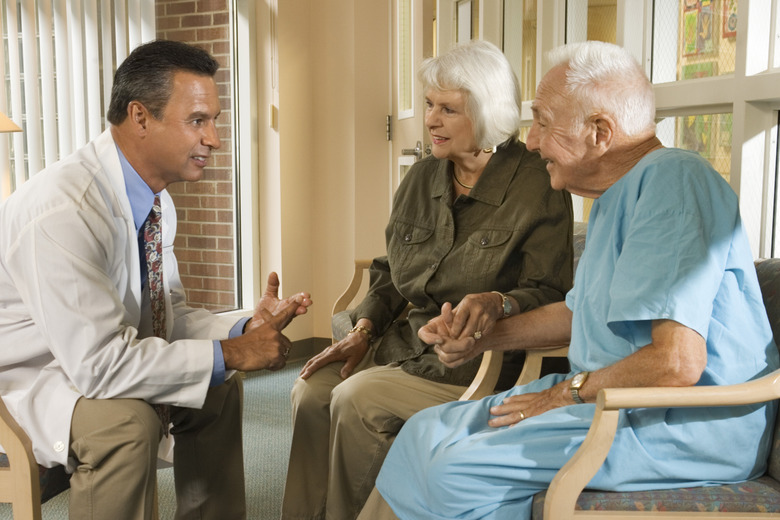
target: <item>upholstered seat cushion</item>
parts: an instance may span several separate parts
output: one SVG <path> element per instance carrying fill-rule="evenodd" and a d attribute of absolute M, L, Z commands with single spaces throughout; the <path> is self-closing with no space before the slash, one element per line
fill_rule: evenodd
<path fill-rule="evenodd" d="M 351 320 L 349 311 L 345 310 L 333 315 L 331 324 L 332 326 L 332 334 L 334 339 L 338 341 L 346 337 L 353 326 Z"/>
<path fill-rule="evenodd" d="M 711 511 L 749 513 L 780 513 L 780 484 L 771 477 L 765 476 L 756 480 L 731 485 L 633 492 L 618 492 L 586 491 L 581 494 L 577 502 L 576 509 L 581 510 L 604 511 L 655 511 L 700 512 Z M 546 491 L 534 496 L 533 520 L 542 520 L 542 516 Z"/>
<path fill-rule="evenodd" d="M 66 473 L 64 466 L 57 466 L 53 468 L 46 468 L 39 465 L 39 478 L 42 504 L 70 487 L 70 475 Z M 5 467 L 9 467 L 9 461 L 6 454 L 0 452 L 0 468 Z"/>

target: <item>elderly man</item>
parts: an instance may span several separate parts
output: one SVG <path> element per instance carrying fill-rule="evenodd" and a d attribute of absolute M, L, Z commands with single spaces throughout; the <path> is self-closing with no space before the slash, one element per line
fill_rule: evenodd
<path fill-rule="evenodd" d="M 464 325 L 457 308 L 448 307 L 418 333 L 448 366 L 456 366 L 489 349 L 519 349 L 568 343 L 572 373 L 553 375 L 478 402 L 446 404 L 418 413 L 404 426 L 385 461 L 373 495 L 360 518 L 392 518 L 387 503 L 400 519 L 530 518 L 532 496 L 544 488 L 579 447 L 591 424 L 597 390 L 608 387 L 723 385 L 751 380 L 778 367 L 778 355 L 765 313 L 749 246 L 741 223 L 736 196 L 724 180 L 697 154 L 663 147 L 655 135 L 653 89 L 639 66 L 624 49 L 597 41 L 559 48 L 551 53 L 552 66 L 539 85 L 533 107 L 533 125 L 526 144 L 545 158 L 553 187 L 595 199 L 590 216 L 587 245 L 576 274 L 575 285 L 565 300 L 500 322 L 479 340 L 461 333 Z M 611 453 L 589 486 L 607 490 L 642 490 L 745 480 L 763 473 L 776 405 L 688 409 L 640 409 L 623 412 Z"/>
<path fill-rule="evenodd" d="M 200 180 L 212 150 L 220 147 L 215 121 L 220 112 L 216 74 L 219 65 L 206 51 L 178 42 L 155 41 L 136 48 L 116 71 L 108 117 L 110 128 L 82 149 L 34 176 L 0 207 L 0 396 L 31 439 L 36 459 L 43 466 L 65 465 L 71 473 L 70 519 L 146 519 L 154 517 L 157 447 L 164 434 L 174 436 L 174 468 L 177 496 L 177 518 L 239 519 L 245 517 L 240 377 L 230 377 L 233 370 L 279 369 L 285 364 L 291 343 L 280 331 L 312 303 L 307 292 L 279 301 L 277 274 L 269 276 L 269 285 L 251 320 L 218 316 L 186 306 L 173 249 L 176 226 L 176 210 L 165 188 L 173 182 Z"/>

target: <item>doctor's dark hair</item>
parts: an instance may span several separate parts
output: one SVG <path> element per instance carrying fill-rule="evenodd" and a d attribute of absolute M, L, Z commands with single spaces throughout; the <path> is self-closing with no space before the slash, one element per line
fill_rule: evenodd
<path fill-rule="evenodd" d="M 113 126 L 121 123 L 127 118 L 127 108 L 130 102 L 137 101 L 143 104 L 155 119 L 160 119 L 172 93 L 174 73 L 182 71 L 200 75 L 214 77 L 219 67 L 218 62 L 205 50 L 180 42 L 165 40 L 155 40 L 135 48 L 115 72 L 107 118 Z"/>

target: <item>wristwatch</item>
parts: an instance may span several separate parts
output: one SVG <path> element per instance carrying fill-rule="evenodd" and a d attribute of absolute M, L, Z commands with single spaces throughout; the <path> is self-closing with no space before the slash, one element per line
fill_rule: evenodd
<path fill-rule="evenodd" d="M 578 404 L 585 404 L 585 401 L 581 399 L 579 394 L 579 390 L 585 382 L 589 376 L 589 372 L 585 371 L 577 374 L 571 379 L 570 386 L 570 392 L 573 400 Z"/>
<path fill-rule="evenodd" d="M 497 294 L 502 298 L 502 304 L 503 314 L 502 318 L 506 318 L 510 316 L 512 308 L 511 302 L 508 297 L 504 294 L 500 292 L 496 291 L 491 292 Z"/>

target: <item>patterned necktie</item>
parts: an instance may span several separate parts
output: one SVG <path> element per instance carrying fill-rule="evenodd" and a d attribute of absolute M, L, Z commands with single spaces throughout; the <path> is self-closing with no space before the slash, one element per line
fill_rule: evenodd
<path fill-rule="evenodd" d="M 155 196 L 154 204 L 144 225 L 143 232 L 144 245 L 147 268 L 147 282 L 151 303 L 153 332 L 156 337 L 166 338 L 166 322 L 162 263 L 163 259 L 162 250 L 161 223 L 161 209 L 159 196 Z M 165 435 L 168 436 L 168 426 L 170 422 L 170 406 L 158 404 L 154 406 L 163 425 Z"/>
<path fill-rule="evenodd" d="M 154 204 L 144 226 L 144 243 L 147 266 L 147 280 L 151 304 L 154 335 L 162 338 L 166 338 L 166 323 L 163 279 L 161 225 L 160 197 L 155 195 Z"/>

